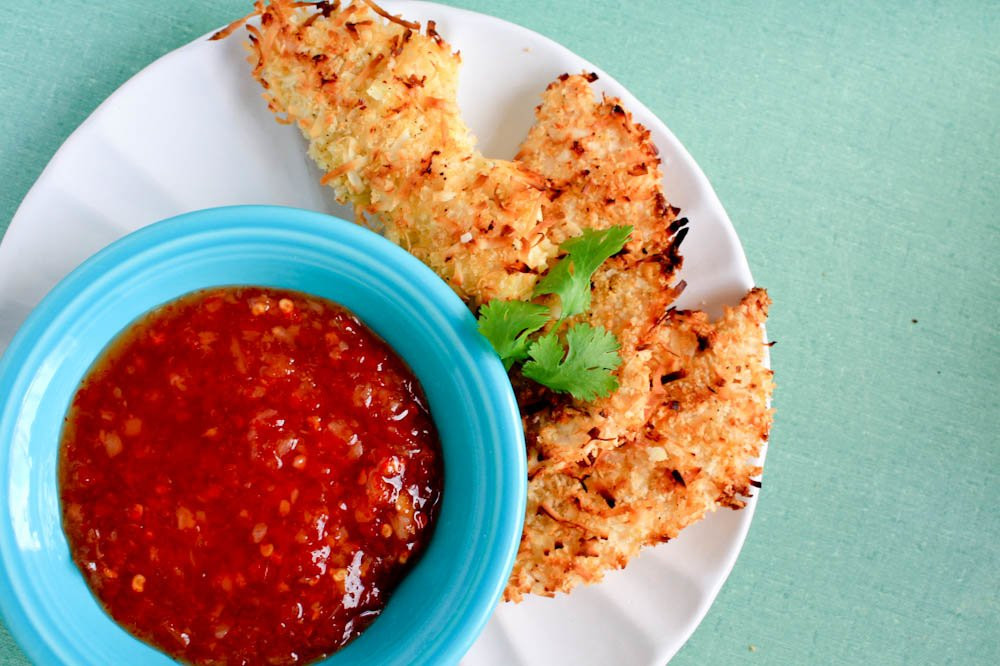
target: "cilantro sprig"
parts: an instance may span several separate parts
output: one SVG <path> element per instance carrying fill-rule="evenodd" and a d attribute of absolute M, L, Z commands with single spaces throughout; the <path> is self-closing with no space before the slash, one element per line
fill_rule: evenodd
<path fill-rule="evenodd" d="M 522 371 L 525 376 L 558 392 L 566 392 L 581 400 L 591 401 L 609 394 L 618 389 L 618 381 L 613 372 L 622 362 L 618 352 L 620 345 L 615 336 L 603 328 L 580 323 L 569 328 L 565 337 L 569 349 L 565 351 L 554 330 L 542 336 L 527 351 L 531 359 L 523 364 Z"/>
<path fill-rule="evenodd" d="M 567 252 L 567 256 L 560 260 L 542 279 L 536 286 L 534 296 L 554 294 L 559 296 L 561 308 L 560 318 L 564 319 L 589 310 L 591 299 L 590 279 L 602 263 L 622 249 L 632 233 L 632 226 L 619 226 L 600 231 L 586 228 L 580 236 L 572 238 L 561 244 L 560 248 Z"/>
<path fill-rule="evenodd" d="M 545 306 L 523 301 L 507 301 L 493 300 L 480 308 L 479 319 L 479 330 L 491 343 L 503 361 L 505 369 L 509 371 L 514 364 L 528 358 L 529 336 L 542 328 L 550 321 L 550 310 Z"/>
<path fill-rule="evenodd" d="M 519 362 L 524 376 L 557 392 L 568 393 L 578 400 L 591 401 L 608 395 L 618 389 L 618 381 L 613 372 L 622 362 L 618 352 L 620 345 L 614 335 L 601 327 L 582 322 L 571 324 L 561 336 L 560 331 L 566 319 L 588 311 L 591 301 L 590 279 L 602 263 L 622 249 L 632 233 L 632 226 L 620 226 L 602 230 L 586 229 L 580 236 L 569 239 L 559 246 L 567 253 L 539 282 L 534 292 L 535 297 L 552 294 L 559 298 L 559 315 L 557 319 L 548 306 L 524 301 L 502 301 L 494 299 L 481 307 L 478 318 L 479 330 L 490 341 L 508 371 Z M 548 325 L 548 330 L 539 334 Z"/>

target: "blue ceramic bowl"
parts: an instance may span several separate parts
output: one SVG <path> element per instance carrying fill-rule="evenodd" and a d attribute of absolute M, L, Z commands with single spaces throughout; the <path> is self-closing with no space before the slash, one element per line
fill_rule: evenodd
<path fill-rule="evenodd" d="M 498 601 L 513 563 L 521 531 L 526 497 L 526 475 L 520 419 L 512 391 L 500 361 L 477 332 L 474 318 L 455 294 L 421 262 L 378 235 L 347 222 L 316 213 L 280 207 L 242 206 L 193 212 L 146 227 L 105 248 L 62 281 L 31 314 L 0 361 L 0 604 L 5 622 L 30 657 L 39 664 L 171 664 L 172 660 L 131 636 L 102 611 L 72 561 L 61 526 L 57 474 L 57 451 L 62 420 L 80 380 L 106 344 L 139 315 L 182 294 L 206 287 L 245 284 L 297 290 L 328 298 L 351 309 L 398 352 L 422 382 L 442 442 L 446 484 L 436 529 L 428 549 L 391 598 L 382 615 L 358 638 L 324 664 L 445 664 L 457 662 L 478 635 Z"/>

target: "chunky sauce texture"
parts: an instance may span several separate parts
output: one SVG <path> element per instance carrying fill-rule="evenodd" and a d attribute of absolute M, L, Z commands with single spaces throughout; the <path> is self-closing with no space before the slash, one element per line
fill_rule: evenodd
<path fill-rule="evenodd" d="M 135 635 L 182 661 L 203 664 L 294 664 L 322 658 L 352 640 L 380 613 L 388 595 L 429 540 L 443 485 L 439 444 L 421 389 L 410 371 L 386 344 L 341 306 L 299 293 L 247 287 L 201 291 L 159 308 L 129 328 L 98 360 L 77 392 L 62 437 L 60 476 L 64 526 L 76 564 L 109 614 Z"/>

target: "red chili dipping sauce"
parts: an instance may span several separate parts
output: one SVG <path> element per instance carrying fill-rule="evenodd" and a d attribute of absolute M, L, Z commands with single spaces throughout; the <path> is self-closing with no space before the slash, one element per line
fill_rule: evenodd
<path fill-rule="evenodd" d="M 418 381 L 391 349 L 348 311 L 328 301 L 292 292 L 242 286 L 198 292 L 159 308 L 130 327 L 104 353 L 81 384 L 68 415 L 62 439 L 60 477 L 64 526 L 75 562 L 109 614 L 132 633 L 178 659 L 199 664 L 297 664 L 328 656 L 358 635 L 379 614 L 392 590 L 428 542 L 442 490 L 442 462 L 436 434 Z"/>

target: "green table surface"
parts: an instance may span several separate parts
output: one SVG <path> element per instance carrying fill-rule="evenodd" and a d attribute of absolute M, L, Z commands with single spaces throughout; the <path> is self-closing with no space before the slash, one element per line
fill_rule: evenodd
<path fill-rule="evenodd" d="M 776 417 L 758 510 L 744 549 L 718 600 L 674 663 L 1000 663 L 1000 516 L 996 508 L 1000 462 L 1000 315 L 1000 214 L 1000 6 L 996 3 L 732 2 L 454 0 L 454 4 L 498 16 L 542 32 L 611 73 L 668 124 L 702 166 L 734 221 L 758 283 L 768 288 L 775 302 L 768 325 L 777 380 Z M 3 0 L 0 24 L 0 233 L 59 144 L 110 93 L 153 59 L 248 11 L 246 1 L 182 2 Z M 0 664 L 25 665 L 25 657 L 0 627 Z"/>

